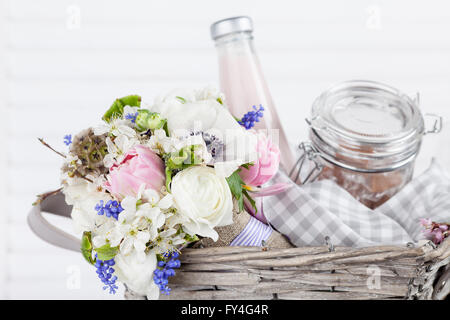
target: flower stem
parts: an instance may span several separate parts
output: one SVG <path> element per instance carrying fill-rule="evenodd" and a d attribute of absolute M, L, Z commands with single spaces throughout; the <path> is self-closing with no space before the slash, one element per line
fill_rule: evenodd
<path fill-rule="evenodd" d="M 56 190 L 52 191 L 37 195 L 37 200 L 32 204 L 33 206 L 36 205 L 40 204 L 41 202 L 47 198 L 47 197 L 52 196 L 60 192 L 63 188 L 62 187 Z"/>
<path fill-rule="evenodd" d="M 56 153 L 64 158 L 66 158 L 66 155 L 56 150 L 47 143 L 41 138 L 38 138 L 39 141 L 45 146 Z"/>

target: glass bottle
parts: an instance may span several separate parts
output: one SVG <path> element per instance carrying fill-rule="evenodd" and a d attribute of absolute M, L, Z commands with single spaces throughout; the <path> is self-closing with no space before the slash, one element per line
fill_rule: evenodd
<path fill-rule="evenodd" d="M 219 65 L 220 84 L 221 90 L 225 95 L 227 105 L 232 115 L 238 118 L 242 118 L 247 112 L 254 110 L 253 105 L 258 109 L 261 105 L 264 109 L 263 114 L 265 115 L 256 123 L 254 129 L 259 130 L 267 130 L 267 133 L 274 143 L 278 145 L 281 155 L 281 165 L 286 172 L 290 171 L 294 164 L 294 156 L 293 154 L 274 105 L 257 56 L 254 48 L 252 31 L 253 27 L 252 21 L 249 17 L 243 16 L 238 16 L 218 21 L 211 25 L 211 35 L 215 43 L 217 50 Z"/>

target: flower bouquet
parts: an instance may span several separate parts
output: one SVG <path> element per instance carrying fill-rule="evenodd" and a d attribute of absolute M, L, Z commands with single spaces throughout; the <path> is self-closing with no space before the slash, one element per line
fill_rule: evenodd
<path fill-rule="evenodd" d="M 244 207 L 258 218 L 258 210 L 254 198 L 280 190 L 280 185 L 260 189 L 278 170 L 280 158 L 279 150 L 266 135 L 252 130 L 253 125 L 263 116 L 264 107 L 255 107 L 240 118 L 233 117 L 226 108 L 224 96 L 212 88 L 191 91 L 175 90 L 166 95 L 155 99 L 154 103 L 146 107 L 137 94 L 117 99 L 103 115 L 103 123 L 95 127 L 85 129 L 73 137 L 69 134 L 63 138 L 69 149 L 68 153 L 58 152 L 41 139 L 42 143 L 64 157 L 61 180 L 66 202 L 73 206 L 72 215 L 76 230 L 83 234 L 81 251 L 85 259 L 94 266 L 105 290 L 115 294 L 119 280 L 134 292 L 156 300 L 160 293 L 170 294 L 169 279 L 180 265 L 179 256 L 181 249 L 201 239 L 209 238 L 213 243 L 220 238 L 218 231 L 221 227 L 233 225 L 233 217 L 240 212 L 246 215 Z M 256 233 L 258 228 L 254 228 L 251 232 Z"/>

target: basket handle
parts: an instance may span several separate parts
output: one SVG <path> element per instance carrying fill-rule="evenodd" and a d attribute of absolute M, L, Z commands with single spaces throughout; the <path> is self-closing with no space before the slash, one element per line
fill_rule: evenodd
<path fill-rule="evenodd" d="M 444 300 L 450 293 L 450 266 L 448 263 L 447 266 L 444 268 L 443 272 L 437 281 L 434 287 L 433 296 L 432 294 L 432 299 L 437 300 Z"/>
<path fill-rule="evenodd" d="M 27 220 L 28 224 L 31 229 L 38 237 L 47 242 L 56 246 L 73 251 L 80 252 L 81 242 L 78 238 L 60 229 L 53 225 L 42 215 L 42 211 L 65 217 L 70 218 L 72 207 L 66 204 L 64 195 L 60 192 L 58 192 L 47 197 L 37 204 L 33 206 L 28 215 Z"/>

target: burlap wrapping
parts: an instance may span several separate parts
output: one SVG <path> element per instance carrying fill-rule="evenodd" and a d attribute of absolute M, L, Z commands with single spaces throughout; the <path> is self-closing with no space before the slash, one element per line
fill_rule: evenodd
<path fill-rule="evenodd" d="M 232 241 L 239 235 L 248 223 L 251 217 L 251 215 L 245 211 L 239 212 L 239 210 L 236 202 L 235 201 L 233 212 L 233 219 L 234 223 L 230 225 L 222 227 L 216 227 L 215 229 L 219 235 L 219 239 L 215 242 L 210 238 L 204 238 L 195 243 L 193 247 L 195 248 L 206 247 L 220 247 L 229 246 Z M 290 248 L 294 247 L 287 238 L 275 230 L 274 229 L 270 236 L 266 242 L 265 246 L 269 248 Z"/>

